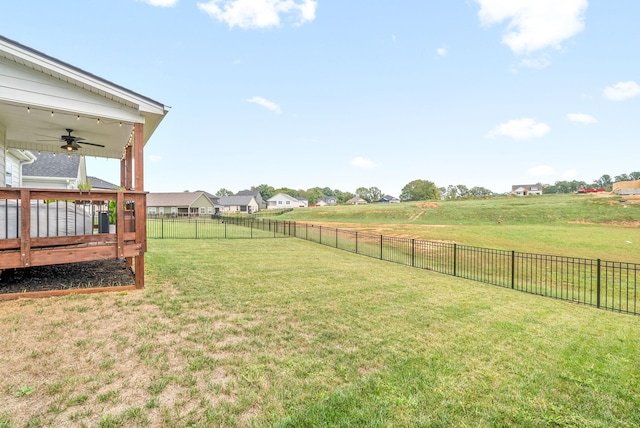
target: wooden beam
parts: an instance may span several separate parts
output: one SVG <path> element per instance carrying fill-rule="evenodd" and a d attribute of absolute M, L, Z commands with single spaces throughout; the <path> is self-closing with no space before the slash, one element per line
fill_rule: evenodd
<path fill-rule="evenodd" d="M 137 122 L 134 126 L 134 142 L 133 149 L 135 178 L 134 187 L 137 192 L 144 192 L 144 143 L 143 124 Z M 146 195 L 144 195 L 141 201 L 136 202 L 141 206 L 135 206 L 136 220 L 136 235 L 137 243 L 143 245 L 143 251 L 146 251 Z M 135 257 L 135 262 L 134 271 L 136 288 L 144 288 L 144 253 Z"/>
<path fill-rule="evenodd" d="M 122 285 L 124 286 L 101 287 L 77 289 L 57 290 L 40 291 L 36 292 L 14 293 L 0 294 L 0 301 L 5 301 L 14 300 L 22 298 L 43 298 L 61 296 L 73 294 L 87 294 L 109 292 L 114 292 L 131 291 L 137 288 L 133 285 Z"/>
<path fill-rule="evenodd" d="M 125 175 L 125 180 L 124 187 L 128 190 L 133 190 L 133 169 L 132 148 L 129 144 L 125 149 L 126 168 Z"/>

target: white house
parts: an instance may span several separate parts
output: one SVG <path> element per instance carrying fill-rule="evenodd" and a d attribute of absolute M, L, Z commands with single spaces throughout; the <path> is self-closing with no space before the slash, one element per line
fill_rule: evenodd
<path fill-rule="evenodd" d="M 517 196 L 538 195 L 542 195 L 542 186 L 539 184 L 532 184 L 534 185 L 528 184 L 530 185 L 512 185 L 512 189 L 511 193 Z"/>
<path fill-rule="evenodd" d="M 346 201 L 347 204 L 358 205 L 363 204 L 367 204 L 367 201 L 360 197 L 356 196 Z"/>
<path fill-rule="evenodd" d="M 251 214 L 259 211 L 260 207 L 254 196 L 248 195 L 243 196 L 220 196 L 218 203 L 220 205 L 222 213 L 242 213 Z"/>
<path fill-rule="evenodd" d="M 267 209 L 281 209 L 292 208 L 305 207 L 304 202 L 287 194 L 282 193 L 278 193 L 267 200 Z"/>

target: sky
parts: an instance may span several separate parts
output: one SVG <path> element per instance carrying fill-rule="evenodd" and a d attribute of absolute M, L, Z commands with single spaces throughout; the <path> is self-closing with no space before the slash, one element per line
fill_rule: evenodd
<path fill-rule="evenodd" d="M 5 2 L 0 13 L 0 34 L 167 105 L 171 109 L 145 147 L 145 189 L 152 192 L 241 190 L 260 185 L 298 189 L 317 187 L 353 192 L 360 187 L 378 187 L 383 193 L 398 197 L 405 185 L 414 180 L 430 180 L 440 187 L 451 185 L 481 186 L 499 193 L 510 191 L 512 185 L 578 180 L 590 183 L 606 174 L 613 176 L 640 170 L 640 2 L 636 0 L 402 0 L 387 1 L 285 0 L 37 0 Z M 119 162 L 88 157 L 88 174 L 119 184 Z"/>

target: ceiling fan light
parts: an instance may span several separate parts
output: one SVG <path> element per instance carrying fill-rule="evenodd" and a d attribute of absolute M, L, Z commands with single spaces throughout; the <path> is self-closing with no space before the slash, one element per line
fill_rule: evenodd
<path fill-rule="evenodd" d="M 73 151 L 77 150 L 77 148 L 70 144 L 66 144 L 59 147 L 62 149 L 64 149 L 70 152 Z"/>

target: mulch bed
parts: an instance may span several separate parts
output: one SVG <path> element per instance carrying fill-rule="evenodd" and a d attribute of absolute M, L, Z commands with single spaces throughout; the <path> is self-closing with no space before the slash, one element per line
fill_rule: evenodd
<path fill-rule="evenodd" d="M 74 289 L 131 285 L 135 283 L 135 278 L 132 270 L 127 268 L 125 259 L 109 259 L 103 260 L 13 269 L 7 269 L 0 271 L 0 294 L 34 292 L 56 290 L 69 290 Z"/>

